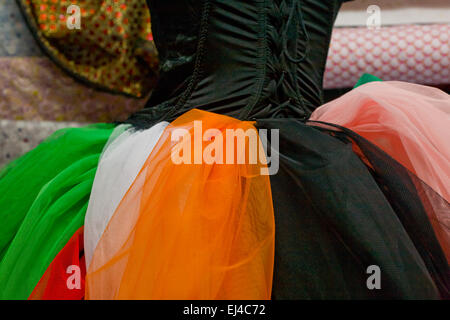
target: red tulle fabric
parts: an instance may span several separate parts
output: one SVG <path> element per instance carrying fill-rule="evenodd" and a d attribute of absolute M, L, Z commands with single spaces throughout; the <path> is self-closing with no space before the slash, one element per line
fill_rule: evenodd
<path fill-rule="evenodd" d="M 58 254 L 52 262 L 39 282 L 28 299 L 31 300 L 80 300 L 84 299 L 85 293 L 85 279 L 86 271 L 84 255 L 83 234 L 83 227 L 76 232 L 62 250 Z"/>

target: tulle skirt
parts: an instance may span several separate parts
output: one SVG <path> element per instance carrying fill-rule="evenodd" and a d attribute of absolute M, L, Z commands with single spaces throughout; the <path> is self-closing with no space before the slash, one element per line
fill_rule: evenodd
<path fill-rule="evenodd" d="M 73 128 L 60 130 L 53 134 L 36 148 L 7 166 L 0 172 L 0 299 L 27 299 L 54 258 L 79 228 L 83 225 L 92 185 L 100 155 L 115 126 L 107 124 L 99 124 L 81 128 Z"/>
<path fill-rule="evenodd" d="M 29 256 L 5 260 L 9 251 L 18 252 L 13 244 L 22 220 L 32 219 L 28 209 L 21 211 L 22 217 L 0 228 L 2 244 L 1 271 L 6 260 L 16 282 L 1 277 L 0 298 L 30 298 L 145 299 L 428 299 L 449 298 L 449 205 L 450 145 L 449 96 L 437 89 L 397 82 L 377 82 L 360 86 L 344 96 L 317 109 L 306 124 L 296 119 L 269 119 L 247 122 L 199 110 L 190 111 L 171 123 L 160 123 L 147 130 L 137 132 L 125 126 L 103 128 L 105 134 L 96 143 L 96 159 L 88 166 L 93 173 L 77 203 L 77 214 L 62 210 L 60 221 L 67 228 L 51 230 L 55 237 L 42 240 L 42 246 L 52 247 L 51 253 L 34 250 L 35 276 L 27 282 L 22 279 Z M 230 129 L 256 133 L 257 148 L 253 150 L 245 139 L 246 160 L 256 158 L 262 160 L 225 163 L 219 161 L 220 139 Z M 88 268 L 81 270 L 80 292 L 71 296 L 61 283 L 72 279 L 70 274 L 60 275 L 65 266 L 85 263 Z M 197 121 L 208 134 L 200 147 L 200 154 L 209 153 L 213 161 L 195 162 L 197 149 L 194 142 L 185 148 L 186 138 L 195 135 Z M 17 173 L 8 179 L 8 168 L 0 181 L 0 188 L 7 189 L 7 183 L 22 184 L 31 174 L 23 164 L 28 155 L 16 162 Z M 6 210 L 7 205 L 19 207 L 24 193 L 16 189 L 0 200 L 0 214 L 11 219 Z M 47 229 L 29 229 L 21 239 L 22 247 L 31 250 L 34 246 L 30 237 Z M 36 185 L 37 191 L 24 201 L 29 206 L 40 198 L 38 193 L 48 178 Z M 66 179 L 58 183 L 59 198 L 72 191 Z M 75 158 L 67 159 L 66 167 L 87 159 L 89 152 L 82 152 Z M 380 286 L 372 287 L 371 270 L 380 270 Z M 193 163 L 174 162 L 174 153 L 184 159 L 191 158 Z M 45 205 L 52 208 L 59 199 L 50 198 Z M 39 156 L 43 158 L 57 151 L 42 150 Z M 44 209 L 40 216 L 56 216 L 51 210 Z M 58 170 L 41 166 L 43 173 Z M 59 208 L 68 209 L 62 202 Z M 84 218 L 84 236 L 81 230 Z"/>

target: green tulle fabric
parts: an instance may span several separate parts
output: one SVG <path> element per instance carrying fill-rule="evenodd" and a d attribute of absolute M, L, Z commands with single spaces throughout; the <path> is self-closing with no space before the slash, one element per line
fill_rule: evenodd
<path fill-rule="evenodd" d="M 80 128 L 69 128 L 57 131 L 34 149 L 8 165 L 0 171 L 0 299 L 27 299 L 51 262 L 72 236 L 83 224 L 91 190 L 100 156 L 115 126 L 111 124 L 96 124 Z"/>
<path fill-rule="evenodd" d="M 359 79 L 355 85 L 354 88 L 356 88 L 364 84 L 371 82 L 377 81 L 381 81 L 383 80 L 373 75 L 366 73 L 364 73 Z"/>

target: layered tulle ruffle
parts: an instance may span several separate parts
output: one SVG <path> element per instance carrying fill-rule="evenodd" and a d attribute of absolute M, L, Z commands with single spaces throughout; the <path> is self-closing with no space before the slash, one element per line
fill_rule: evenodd
<path fill-rule="evenodd" d="M 172 152 L 194 137 L 194 121 L 201 122 L 203 130 L 216 130 L 209 138 L 218 140 L 227 129 L 255 130 L 251 124 L 224 116 L 196 110 L 192 110 L 179 118 L 168 126 L 115 211 L 95 250 L 86 279 L 87 287 L 86 291 L 88 299 L 269 299 L 271 295 L 274 246 L 274 221 L 269 180 L 267 176 L 260 175 L 261 164 L 234 164 L 194 163 L 194 154 L 200 151 L 202 155 L 207 146 L 203 145 L 197 151 L 193 143 L 181 152 L 190 152 L 191 164 L 176 164 L 172 158 Z M 182 142 L 173 139 L 173 134 L 180 129 L 184 130 Z"/>
<path fill-rule="evenodd" d="M 385 152 L 431 188 L 434 192 L 424 192 L 424 196 L 431 207 L 428 211 L 430 221 L 449 262 L 450 260 L 450 213 L 448 203 L 450 199 L 450 145 L 449 141 L 450 133 L 450 96 L 435 88 L 402 82 L 388 81 L 390 82 L 372 82 L 359 87 L 337 99 L 318 108 L 312 115 L 310 120 L 332 123 L 349 129 L 372 143 Z M 435 192 L 446 201 L 437 202 Z"/>
<path fill-rule="evenodd" d="M 110 219 L 122 199 L 135 179 L 168 124 L 167 122 L 161 122 L 152 127 L 151 129 L 142 131 L 135 131 L 127 125 L 121 125 L 117 127 L 111 136 L 103 154 L 100 159 L 91 193 L 90 200 L 86 214 L 85 221 L 85 231 L 84 235 L 86 263 L 89 267 L 95 249 L 100 238 L 109 222 Z"/>
<path fill-rule="evenodd" d="M 54 258 L 79 228 L 83 225 L 92 185 L 100 155 L 114 128 L 114 125 L 100 124 L 81 128 L 74 128 L 59 130 L 33 150 L 10 164 L 0 172 L 0 299 L 27 299 Z"/>
<path fill-rule="evenodd" d="M 83 194 L 90 194 L 89 204 L 80 202 L 80 215 L 67 215 L 67 219 L 77 222 L 71 230 L 55 230 L 61 240 L 52 252 L 53 257 L 64 247 L 50 266 L 51 258 L 40 266 L 34 277 L 35 285 L 49 267 L 30 298 L 50 298 L 53 291 L 67 297 L 60 282 L 68 277 L 55 274 L 67 264 L 82 263 L 81 247 L 76 244 L 86 209 L 84 242 L 87 262 L 86 299 L 335 299 L 433 299 L 449 297 L 449 206 L 448 202 L 450 162 L 448 117 L 450 110 L 448 95 L 436 89 L 396 82 L 378 82 L 364 85 L 316 110 L 307 125 L 294 119 L 276 119 L 258 120 L 255 124 L 199 110 L 189 111 L 170 124 L 160 123 L 146 130 L 135 131 L 127 126 L 111 127 L 97 146 L 97 153 L 106 144 L 97 169 L 98 155 L 91 165 L 96 179 Z M 256 164 L 176 163 L 171 156 L 188 140 L 173 140 L 173 133 L 183 128 L 183 138 L 194 133 L 196 120 L 201 123 L 203 131 L 212 129 L 199 152 L 212 151 L 208 146 L 229 129 L 253 130 L 258 129 L 279 130 L 279 149 L 269 152 L 279 156 L 279 171 L 270 177 L 260 174 L 265 162 Z M 368 266 L 379 266 L 383 285 L 380 290 L 367 290 Z M 12 252 L 5 235 L 13 239 L 20 222 L 6 224 L 3 250 Z M 194 160 L 196 151 L 193 143 L 180 154 Z M 31 219 L 32 215 L 23 210 L 22 219 Z M 18 259 L 11 262 L 10 269 L 23 262 Z M 18 174 L 14 178 L 19 181 L 24 177 Z"/>

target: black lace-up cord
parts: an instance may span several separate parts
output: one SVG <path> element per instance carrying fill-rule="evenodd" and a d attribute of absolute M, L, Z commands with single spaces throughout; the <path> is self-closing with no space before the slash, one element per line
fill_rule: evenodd
<path fill-rule="evenodd" d="M 296 87 L 298 83 L 296 73 L 290 72 L 289 71 L 288 61 L 294 64 L 300 64 L 307 56 L 310 49 L 310 39 L 308 31 L 307 31 L 301 7 L 298 1 L 294 0 L 289 12 L 289 15 L 285 25 L 281 27 L 282 31 L 281 35 L 282 41 L 280 56 L 280 62 L 283 70 L 282 73 L 269 97 L 270 113 L 272 117 L 283 117 L 287 108 L 293 113 L 303 119 L 307 119 L 307 110 L 303 98 Z M 306 41 L 304 53 L 301 58 L 294 58 L 290 53 L 288 47 L 288 32 L 295 14 L 298 14 L 300 25 Z M 280 88 L 284 95 L 288 97 L 286 101 L 274 101 Z M 273 108 L 273 104 L 277 104 L 277 106 Z M 299 106 L 302 111 L 303 112 L 299 112 Z M 288 82 L 286 78 L 290 79 Z"/>
<path fill-rule="evenodd" d="M 310 50 L 310 38 L 307 30 L 302 11 L 298 0 L 294 0 L 289 12 L 288 17 L 284 24 L 278 27 L 274 26 L 275 30 L 280 30 L 281 43 L 279 47 L 279 52 L 273 55 L 278 57 L 278 61 L 274 61 L 275 70 L 277 64 L 281 67 L 279 79 L 276 80 L 276 85 L 270 89 L 269 94 L 263 98 L 259 100 L 261 102 L 248 105 L 240 115 L 239 119 L 248 119 L 251 114 L 251 119 L 255 120 L 263 118 L 277 117 L 283 113 L 283 110 L 289 109 L 301 118 L 307 119 L 305 101 L 296 87 L 298 83 L 296 73 L 289 72 L 289 62 L 295 64 L 301 63 L 307 56 Z M 306 41 L 304 54 L 299 58 L 295 58 L 289 53 L 288 44 L 288 32 L 295 14 L 298 14 L 300 25 Z M 278 5 L 273 1 L 269 2 L 277 9 L 280 10 L 281 17 L 276 17 L 274 21 L 282 21 L 282 8 L 283 4 Z M 280 102 L 278 95 L 281 87 L 284 96 L 291 97 L 284 101 Z M 264 108 L 257 110 L 252 110 L 257 106 L 261 106 L 265 104 Z M 277 47 L 278 40 L 273 38 L 274 46 Z M 273 15 L 278 16 L 278 11 L 275 9 Z M 299 112 L 298 104 L 300 104 L 300 108 L 304 112 Z M 277 76 L 276 73 L 271 76 Z M 292 84 L 289 87 L 288 83 Z"/>
<path fill-rule="evenodd" d="M 294 64 L 298 64 L 302 62 L 307 56 L 309 52 L 310 48 L 310 39 L 309 34 L 306 28 L 305 22 L 300 4 L 298 1 L 294 0 L 289 15 L 286 25 L 283 32 L 283 48 L 282 53 L 286 59 L 290 62 Z M 289 51 L 287 43 L 288 43 L 288 30 L 291 25 L 294 14 L 298 14 L 298 16 L 301 28 L 306 41 L 305 45 L 305 49 L 303 54 L 300 58 L 296 58 L 292 57 Z M 289 72 L 290 83 L 294 85 L 292 89 L 295 93 L 287 94 L 294 97 L 293 98 L 289 98 L 287 103 L 283 103 L 284 107 L 290 109 L 294 114 L 297 113 L 298 115 L 298 104 L 304 113 L 299 116 L 306 119 L 307 115 L 307 111 L 306 106 L 304 100 L 297 87 L 298 83 L 297 78 L 296 71 L 293 73 Z M 281 109 L 276 112 L 275 116 L 283 112 Z M 286 69 L 288 68 L 286 64 L 287 61 L 283 61 L 284 67 Z"/>
<path fill-rule="evenodd" d="M 310 41 L 309 33 L 307 31 L 303 16 L 302 10 L 299 3 L 295 0 L 290 12 L 288 20 L 286 24 L 285 29 L 283 32 L 283 52 L 289 61 L 296 64 L 302 62 L 306 57 L 310 49 L 309 45 Z M 289 26 L 291 25 L 294 14 L 297 10 L 298 13 L 301 27 L 306 40 L 305 51 L 302 57 L 297 59 L 292 57 L 287 47 L 287 34 Z"/>

